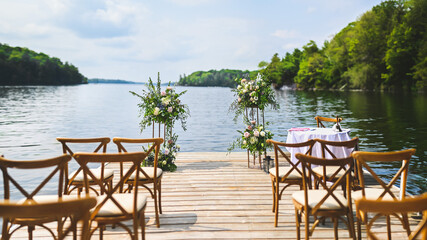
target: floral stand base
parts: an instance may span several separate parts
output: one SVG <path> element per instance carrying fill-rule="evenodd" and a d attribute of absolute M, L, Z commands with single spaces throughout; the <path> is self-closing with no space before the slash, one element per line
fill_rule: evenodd
<path fill-rule="evenodd" d="M 262 169 L 261 155 L 257 154 L 252 154 L 248 151 L 247 150 L 248 162 L 248 168 L 261 169 Z"/>

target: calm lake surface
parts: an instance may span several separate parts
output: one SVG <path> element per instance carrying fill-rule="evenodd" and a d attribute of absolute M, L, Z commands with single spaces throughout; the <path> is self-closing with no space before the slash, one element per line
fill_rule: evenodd
<path fill-rule="evenodd" d="M 62 154 L 62 149 L 55 137 L 121 137 L 138 138 L 151 136 L 151 128 L 140 133 L 137 103 L 140 99 L 128 93 L 130 90 L 140 94 L 145 85 L 111 84 L 89 84 L 74 86 L 41 86 L 19 87 L 0 87 L 0 153 L 11 159 L 27 160 L 52 157 Z M 360 140 L 360 149 L 366 151 L 390 151 L 411 148 L 417 148 L 416 154 L 411 161 L 408 189 L 411 194 L 419 194 L 427 191 L 427 104 L 427 94 L 401 94 L 374 92 L 358 92 L 300 91 L 285 90 L 276 92 L 280 107 L 279 111 L 268 109 L 265 115 L 266 121 L 270 122 L 269 129 L 275 134 L 274 139 L 286 142 L 287 130 L 292 127 L 316 127 L 314 115 L 331 116 L 338 115 L 343 118 L 343 128 L 351 128 L 351 136 L 358 136 Z M 225 153 L 229 145 L 239 134 L 235 130 L 244 128 L 242 123 L 233 121 L 234 114 L 228 112 L 229 107 L 234 98 L 230 88 L 182 87 L 175 87 L 178 92 L 188 90 L 181 100 L 189 106 L 191 115 L 187 123 L 188 131 L 183 131 L 179 125 L 173 131 L 179 134 L 178 142 L 181 146 L 181 151 L 198 152 L 220 151 Z M 41 171 L 20 176 L 30 187 L 37 182 L 45 173 Z M 375 169 L 385 178 L 390 177 L 390 173 L 400 166 L 388 165 L 376 165 Z M 114 144 L 110 143 L 108 152 L 115 152 L 116 148 Z M 70 169 L 76 169 L 76 164 L 72 163 Z M 52 186 L 51 192 L 56 192 Z"/>

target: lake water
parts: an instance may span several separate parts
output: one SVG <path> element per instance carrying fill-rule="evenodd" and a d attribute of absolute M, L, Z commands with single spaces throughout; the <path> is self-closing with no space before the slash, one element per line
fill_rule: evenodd
<path fill-rule="evenodd" d="M 0 87 L 0 153 L 11 159 L 33 159 L 53 157 L 62 154 L 61 145 L 56 141 L 56 137 L 121 137 L 138 138 L 151 136 L 151 129 L 140 132 L 137 106 L 139 99 L 128 92 L 133 91 L 140 93 L 145 85 L 109 84 L 88 84 L 90 85 L 63 86 Z M 280 107 L 279 111 L 268 109 L 265 114 L 265 118 L 270 123 L 269 128 L 275 135 L 274 139 L 286 142 L 287 128 L 304 126 L 315 127 L 314 115 L 331 116 L 338 115 L 344 119 L 342 125 L 352 130 L 351 135 L 360 137 L 360 150 L 369 151 L 387 151 L 416 148 L 417 152 L 411 161 L 408 191 L 413 194 L 419 194 L 427 191 L 427 148 L 427 96 L 420 94 L 400 94 L 373 92 L 335 92 L 323 91 L 309 92 L 285 90 L 276 92 Z M 177 125 L 173 131 L 179 134 L 178 142 L 181 146 L 181 151 L 200 152 L 218 151 L 226 152 L 229 145 L 239 134 L 235 131 L 244 127 L 242 123 L 233 121 L 233 114 L 228 112 L 229 107 L 234 98 L 230 88 L 176 87 L 177 92 L 188 90 L 181 100 L 189 106 L 191 115 L 187 123 L 188 130 L 185 132 Z M 386 178 L 400 166 L 388 165 L 376 165 L 374 169 Z M 21 176 L 30 186 L 45 173 L 44 172 L 32 173 Z M 108 152 L 116 151 L 115 145 L 110 143 Z"/>

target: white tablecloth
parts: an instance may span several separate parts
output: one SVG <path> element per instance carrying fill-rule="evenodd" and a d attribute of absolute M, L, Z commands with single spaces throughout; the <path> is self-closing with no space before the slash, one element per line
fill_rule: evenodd
<path fill-rule="evenodd" d="M 304 142 L 308 140 L 317 138 L 330 141 L 346 141 L 351 140 L 349 133 L 350 133 L 350 129 L 345 129 L 341 132 L 334 131 L 330 128 L 310 128 L 310 130 L 304 131 L 294 131 L 288 130 L 287 143 L 297 143 Z M 335 154 L 337 158 L 341 158 L 348 157 L 354 149 L 350 149 L 342 147 L 329 147 L 330 150 Z M 301 153 L 305 154 L 308 150 L 308 147 L 304 147 L 300 148 L 286 148 L 291 154 L 291 159 L 293 163 L 298 162 L 294 155 L 297 153 Z M 312 156 L 318 157 L 322 157 L 321 147 L 319 143 L 316 143 L 313 148 L 312 152 Z M 326 158 L 332 158 L 328 152 L 326 152 Z"/>

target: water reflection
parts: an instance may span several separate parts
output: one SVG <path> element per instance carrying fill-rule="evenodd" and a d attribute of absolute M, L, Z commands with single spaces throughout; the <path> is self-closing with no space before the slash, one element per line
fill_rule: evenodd
<path fill-rule="evenodd" d="M 143 85 L 122 85 L 90 84 L 75 86 L 7 87 L 0 87 L 0 151 L 10 158 L 23 159 L 47 158 L 62 154 L 61 146 L 55 139 L 60 136 L 69 137 L 150 137 L 151 133 L 150 128 L 140 133 L 137 103 L 139 99 L 131 95 L 129 91 L 141 92 Z M 416 147 L 417 152 L 411 163 L 409 179 L 409 192 L 420 193 L 427 191 L 426 146 L 427 120 L 426 95 L 414 94 L 401 94 L 370 92 L 346 92 L 310 91 L 306 92 L 285 90 L 276 92 L 280 107 L 279 111 L 267 109 L 265 116 L 277 140 L 286 141 L 287 129 L 299 126 L 315 127 L 314 115 L 333 116 L 338 115 L 344 119 L 343 126 L 352 129 L 352 136 L 358 136 L 361 141 L 361 150 L 372 151 L 390 151 Z M 189 90 L 182 97 L 182 101 L 188 104 L 192 114 L 187 123 L 188 130 L 185 132 L 178 126 L 173 130 L 179 134 L 179 143 L 184 151 L 200 152 L 219 151 L 226 151 L 230 143 L 238 136 L 237 129 L 243 128 L 242 122 L 233 122 L 233 114 L 227 112 L 234 98 L 230 88 L 177 87 L 177 91 Z M 388 165 L 380 165 L 375 168 L 384 177 L 391 177 L 390 172 L 400 166 Z M 31 175 L 33 179 L 43 175 L 42 172 Z M 108 151 L 113 152 L 117 150 L 110 144 Z"/>

